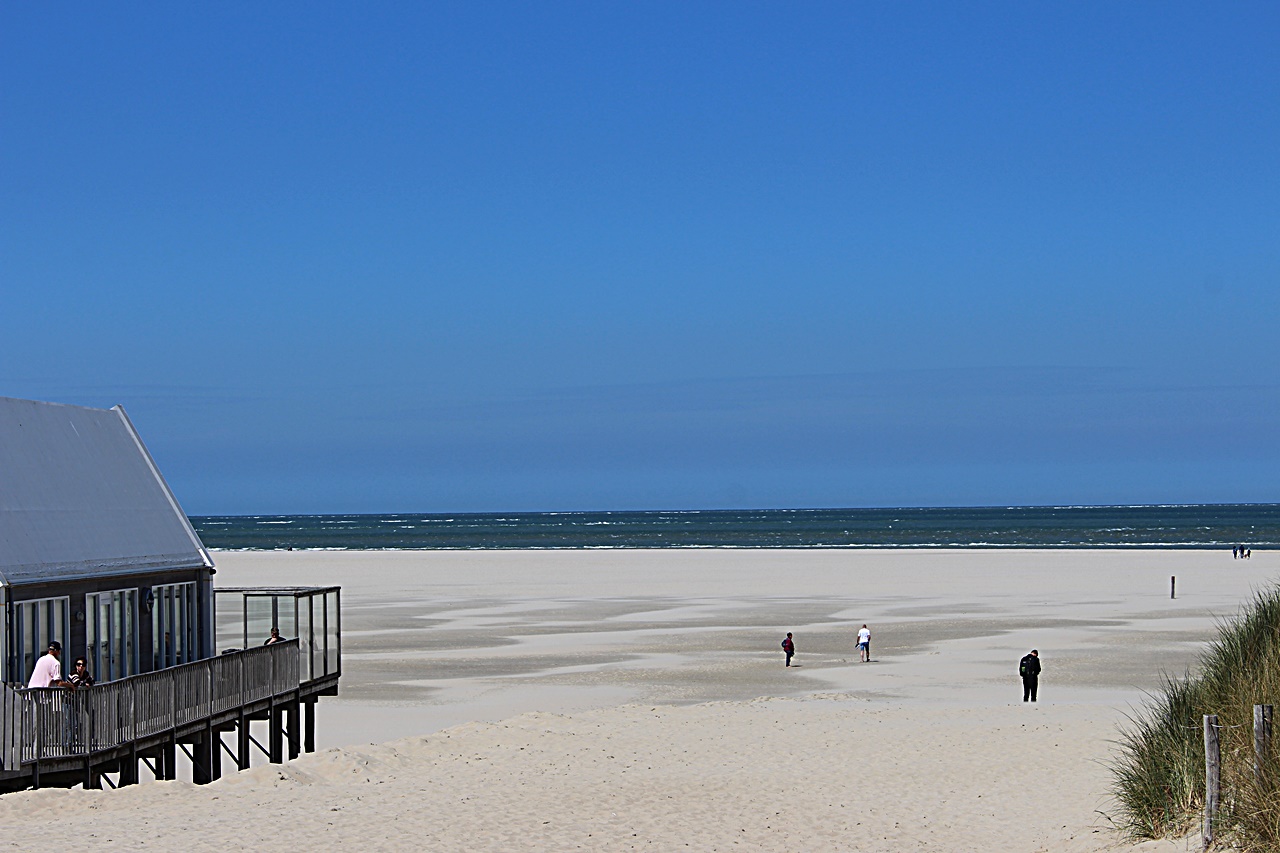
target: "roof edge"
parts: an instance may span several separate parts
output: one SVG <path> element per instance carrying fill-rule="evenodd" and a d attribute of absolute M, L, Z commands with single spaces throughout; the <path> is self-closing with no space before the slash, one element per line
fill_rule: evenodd
<path fill-rule="evenodd" d="M 180 520 L 186 533 L 199 554 L 206 567 L 213 568 L 214 564 L 211 557 L 160 471 L 122 405 L 118 404 L 110 410 L 116 413 L 129 432 L 155 479 L 162 490 L 175 514 Z"/>

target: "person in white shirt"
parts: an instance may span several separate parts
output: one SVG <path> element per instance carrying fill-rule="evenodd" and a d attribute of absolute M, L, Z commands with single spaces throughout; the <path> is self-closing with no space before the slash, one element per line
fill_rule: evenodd
<path fill-rule="evenodd" d="M 49 643 L 47 654 L 37 660 L 28 684 L 28 688 L 41 688 L 61 686 L 63 682 L 60 661 L 61 645 L 59 641 L 54 640 Z"/>
<path fill-rule="evenodd" d="M 870 658 L 870 650 L 869 652 L 871 633 L 865 623 L 858 632 L 858 648 L 860 655 L 860 661 L 865 662 L 869 662 Z"/>

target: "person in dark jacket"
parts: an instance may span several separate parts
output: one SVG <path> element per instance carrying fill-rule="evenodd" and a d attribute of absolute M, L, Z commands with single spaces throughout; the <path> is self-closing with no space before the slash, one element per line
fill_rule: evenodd
<path fill-rule="evenodd" d="M 74 689 L 93 687 L 96 682 L 92 675 L 88 672 L 85 658 L 82 657 L 75 660 L 73 670 L 68 680 Z"/>
<path fill-rule="evenodd" d="M 1037 702 L 1038 677 L 1042 668 L 1038 656 L 1038 650 L 1033 649 L 1030 653 L 1023 657 L 1020 662 L 1019 671 L 1022 679 L 1024 691 L 1023 701 Z"/>
<path fill-rule="evenodd" d="M 785 653 L 786 666 L 790 668 L 792 658 L 795 652 L 795 647 L 792 633 L 788 632 L 781 645 Z"/>

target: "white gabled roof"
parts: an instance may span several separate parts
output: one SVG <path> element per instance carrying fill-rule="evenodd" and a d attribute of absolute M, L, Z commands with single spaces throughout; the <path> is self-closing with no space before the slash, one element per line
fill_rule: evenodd
<path fill-rule="evenodd" d="M 0 397 L 0 584 L 23 584 L 173 569 L 212 567 L 213 563 L 121 406 L 105 410 Z"/>

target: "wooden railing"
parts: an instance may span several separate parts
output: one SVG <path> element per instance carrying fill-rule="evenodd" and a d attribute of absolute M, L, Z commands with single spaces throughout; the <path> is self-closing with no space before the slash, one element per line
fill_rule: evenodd
<path fill-rule="evenodd" d="M 0 745 L 6 732 L 21 732 L 14 749 L 0 749 L 0 762 L 5 770 L 19 769 L 10 763 L 19 757 L 23 763 L 45 758 L 77 756 L 112 748 L 155 735 L 264 699 L 298 690 L 300 683 L 299 645 L 297 639 L 270 645 L 231 652 L 215 657 L 73 691 L 63 688 L 13 690 L 6 686 L 3 698 L 14 707 L 8 716 L 0 709 L 4 731 L 0 731 Z"/>

